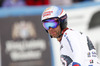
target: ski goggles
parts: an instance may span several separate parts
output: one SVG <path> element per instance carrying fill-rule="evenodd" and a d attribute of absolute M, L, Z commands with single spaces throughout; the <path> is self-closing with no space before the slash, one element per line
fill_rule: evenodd
<path fill-rule="evenodd" d="M 49 18 L 51 19 L 47 19 L 42 21 L 43 23 L 43 27 L 47 30 L 49 30 L 50 26 L 52 28 L 56 28 L 59 24 L 60 23 L 58 18 Z"/>

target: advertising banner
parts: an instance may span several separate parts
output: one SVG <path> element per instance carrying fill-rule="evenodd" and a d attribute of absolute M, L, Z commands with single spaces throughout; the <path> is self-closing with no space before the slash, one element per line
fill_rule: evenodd
<path fill-rule="evenodd" d="M 0 31 L 1 47 L 1 65 L 4 66 L 51 66 L 51 55 L 49 37 L 48 37 L 46 32 L 44 28 L 42 26 L 41 20 L 40 18 L 42 17 L 38 16 L 15 16 L 17 17 L 12 17 L 0 18 Z"/>

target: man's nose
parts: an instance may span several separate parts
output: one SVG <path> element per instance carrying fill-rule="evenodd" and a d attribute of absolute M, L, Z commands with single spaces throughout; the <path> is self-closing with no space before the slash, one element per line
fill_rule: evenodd
<path fill-rule="evenodd" d="M 50 27 L 49 26 L 49 30 L 52 30 L 54 28 Z"/>

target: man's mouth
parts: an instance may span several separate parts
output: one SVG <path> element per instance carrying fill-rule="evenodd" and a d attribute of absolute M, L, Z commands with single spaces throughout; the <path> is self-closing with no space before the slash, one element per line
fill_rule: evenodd
<path fill-rule="evenodd" d="M 52 35 L 56 35 L 56 32 L 55 31 L 51 31 L 50 34 Z"/>

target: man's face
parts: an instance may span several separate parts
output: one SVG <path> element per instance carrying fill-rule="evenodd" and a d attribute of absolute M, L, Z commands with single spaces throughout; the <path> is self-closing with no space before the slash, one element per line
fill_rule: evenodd
<path fill-rule="evenodd" d="M 55 18 L 51 18 L 41 21 L 43 22 L 43 26 L 53 38 L 56 38 L 60 35 L 61 31 L 60 25 L 60 21 L 56 16 Z"/>
<path fill-rule="evenodd" d="M 59 24 L 56 28 L 52 28 L 50 27 L 48 31 L 49 34 L 54 38 L 56 38 L 60 35 L 61 31 L 60 25 Z"/>

